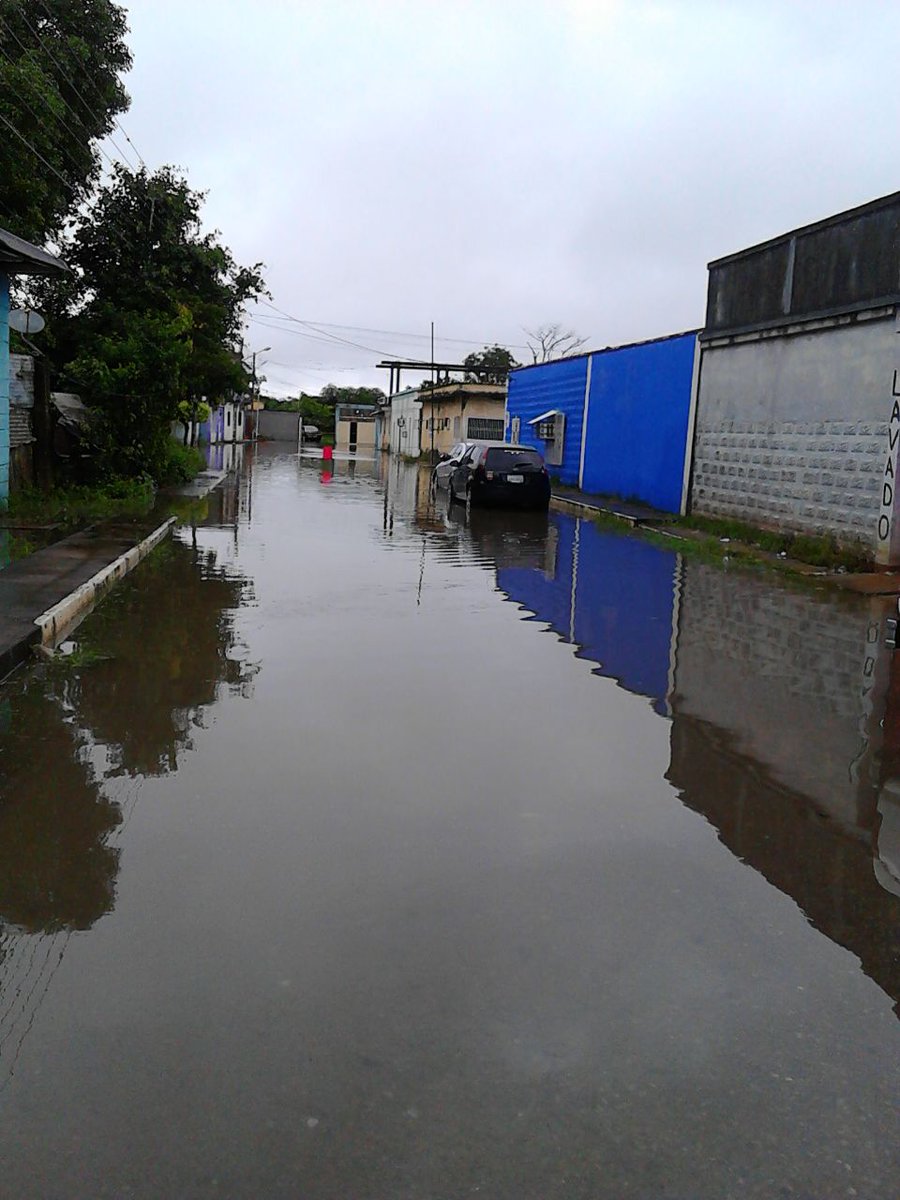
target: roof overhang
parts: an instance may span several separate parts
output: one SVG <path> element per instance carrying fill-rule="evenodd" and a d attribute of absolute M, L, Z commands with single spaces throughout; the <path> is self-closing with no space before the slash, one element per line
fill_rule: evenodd
<path fill-rule="evenodd" d="M 553 409 L 545 412 L 527 422 L 528 425 L 535 425 L 541 423 L 559 415 L 564 415 L 561 410 Z"/>
<path fill-rule="evenodd" d="M 0 227 L 0 271 L 8 275 L 20 275 L 45 276 L 66 273 L 69 268 L 62 260 L 37 246 L 21 238 Z"/>

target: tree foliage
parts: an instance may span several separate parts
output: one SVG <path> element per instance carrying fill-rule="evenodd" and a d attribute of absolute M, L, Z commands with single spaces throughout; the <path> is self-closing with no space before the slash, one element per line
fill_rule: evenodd
<path fill-rule="evenodd" d="M 0 0 L 0 221 L 18 235 L 39 243 L 58 232 L 89 194 L 100 173 L 101 157 L 97 142 L 113 130 L 116 115 L 127 110 L 129 99 L 119 76 L 131 66 L 131 55 L 124 40 L 127 30 L 125 10 L 108 0 Z"/>
<path fill-rule="evenodd" d="M 575 355 L 585 346 L 589 339 L 579 336 L 570 330 L 564 330 L 560 324 L 556 323 L 542 326 L 533 331 L 525 330 L 533 363 L 542 363 Z"/>
<path fill-rule="evenodd" d="M 484 347 L 481 351 L 470 353 L 463 361 L 466 369 L 465 378 L 466 382 L 481 382 L 501 385 L 506 383 L 510 370 L 520 365 L 509 350 L 497 344 Z"/>
<path fill-rule="evenodd" d="M 382 403 L 386 400 L 386 395 L 380 388 L 363 386 L 357 387 L 343 387 L 329 383 L 323 387 L 319 397 L 320 401 L 334 408 L 337 404 L 360 405 L 376 405 Z"/>
<path fill-rule="evenodd" d="M 120 166 L 97 197 L 66 248 L 66 257 L 77 273 L 78 293 L 63 296 L 69 319 L 63 322 L 56 340 L 56 355 L 87 402 L 102 415 L 108 467 L 127 474 L 146 472 L 156 477 L 162 468 L 169 426 L 184 402 L 195 415 L 203 398 L 212 401 L 247 388 L 248 376 L 237 349 L 244 303 L 265 291 L 259 266 L 240 268 L 215 234 L 202 234 L 199 222 L 202 197 L 171 169 L 131 172 Z"/>

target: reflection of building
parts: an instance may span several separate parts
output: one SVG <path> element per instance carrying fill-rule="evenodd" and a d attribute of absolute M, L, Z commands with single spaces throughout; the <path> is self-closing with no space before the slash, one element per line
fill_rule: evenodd
<path fill-rule="evenodd" d="M 549 623 L 564 640 L 579 646 L 579 655 L 597 663 L 597 673 L 618 680 L 627 690 L 649 697 L 660 714 L 668 711 L 678 557 L 639 540 L 603 531 L 591 523 L 555 514 L 550 518 L 558 531 L 557 568 L 552 576 L 516 566 L 503 566 L 503 557 L 498 555 L 497 585 L 512 599 Z"/>
<path fill-rule="evenodd" d="M 724 845 L 792 898 L 821 932 L 859 957 L 864 970 L 895 1000 L 900 1001 L 900 959 L 898 955 L 900 856 L 900 663 L 885 644 L 882 631 L 890 602 L 880 598 L 865 600 L 793 590 L 751 573 L 732 574 L 556 513 L 559 543 L 553 575 L 537 566 L 504 565 L 502 546 L 496 552 L 498 585 L 511 599 L 528 609 L 628 690 L 653 698 L 655 711 L 672 717 L 669 777 L 685 804 L 714 825 Z"/>

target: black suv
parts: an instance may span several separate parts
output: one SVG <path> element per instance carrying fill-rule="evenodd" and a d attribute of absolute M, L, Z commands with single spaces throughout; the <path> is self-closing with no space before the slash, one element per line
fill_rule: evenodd
<path fill-rule="evenodd" d="M 542 456 L 534 447 L 493 442 L 477 442 L 471 448 L 451 473 L 449 483 L 451 501 L 469 502 L 474 506 L 509 506 L 547 510 L 550 498 L 550 481 Z"/>

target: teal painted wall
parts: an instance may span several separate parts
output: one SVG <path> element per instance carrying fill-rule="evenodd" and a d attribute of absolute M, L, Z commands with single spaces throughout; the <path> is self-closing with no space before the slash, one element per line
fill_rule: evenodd
<path fill-rule="evenodd" d="M 9 329 L 8 323 L 9 307 L 9 277 L 0 272 L 0 506 L 5 506 L 8 497 L 9 487 Z"/>

